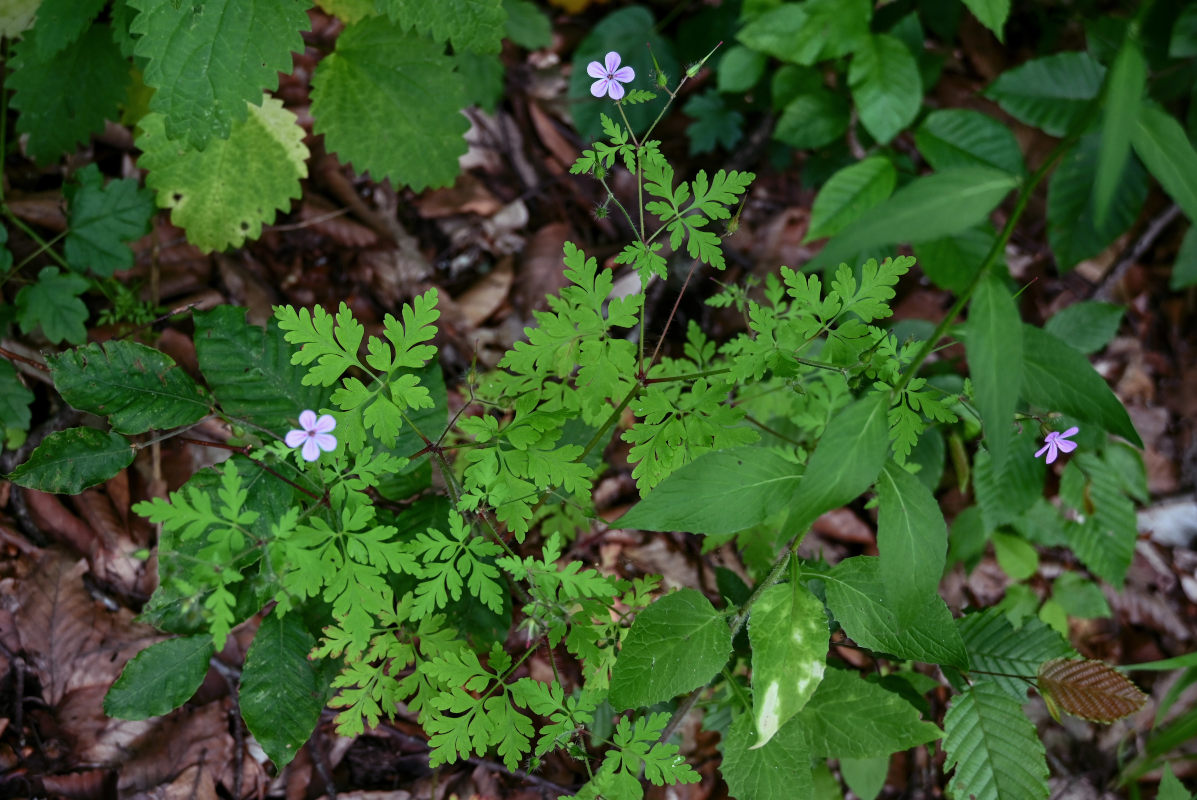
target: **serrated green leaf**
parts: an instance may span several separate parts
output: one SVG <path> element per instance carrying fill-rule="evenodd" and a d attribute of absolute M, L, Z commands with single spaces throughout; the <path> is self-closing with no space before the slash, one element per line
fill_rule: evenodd
<path fill-rule="evenodd" d="M 91 428 L 78 427 L 56 432 L 45 438 L 25 462 L 18 466 L 7 478 L 15 483 L 26 488 L 55 493 L 77 494 L 84 489 L 113 477 L 132 462 L 135 452 L 126 438 L 115 433 L 107 433 Z"/>
<path fill-rule="evenodd" d="M 1023 338 L 1025 359 L 1022 395 L 1025 400 L 1043 409 L 1065 413 L 1083 422 L 1090 422 L 1113 434 L 1121 436 L 1135 446 L 1142 447 L 1142 441 L 1136 431 L 1125 408 L 1084 356 L 1052 335 L 1032 325 L 1023 325 Z"/>
<path fill-rule="evenodd" d="M 830 668 L 826 672 L 820 685 L 794 723 L 806 731 L 813 757 L 866 758 L 884 756 L 932 741 L 943 735 L 935 724 L 921 720 L 917 709 L 899 695 L 861 677 L 858 673 L 842 669 Z"/>
<path fill-rule="evenodd" d="M 1061 481 L 1061 500 L 1076 511 L 1076 520 L 1069 523 L 1066 529 L 1069 543 L 1079 559 L 1097 576 L 1120 588 L 1133 558 L 1138 533 L 1134 504 L 1124 493 L 1121 476 L 1112 466 L 1092 453 L 1078 453 L 1070 462 Z"/>
<path fill-rule="evenodd" d="M 1004 42 L 1004 26 L 1010 11 L 1010 0 L 963 0 L 964 3 L 978 20 L 987 28 L 993 32 L 999 42 Z"/>
<path fill-rule="evenodd" d="M 1093 301 L 1084 301 L 1068 306 L 1052 316 L 1044 326 L 1044 330 L 1080 352 L 1087 355 L 1097 352 L 1106 346 L 1117 334 L 1125 309 L 1118 305 Z"/>
<path fill-rule="evenodd" d="M 249 650 L 241 680 L 239 706 L 246 725 L 278 769 L 285 767 L 311 735 L 323 709 L 323 687 L 319 685 L 315 668 L 307 655 L 317 644 L 297 614 L 281 616 L 277 612 L 265 616 Z"/>
<path fill-rule="evenodd" d="M 991 223 L 987 221 L 979 225 L 950 236 L 914 245 L 913 250 L 919 265 L 930 280 L 939 287 L 958 293 L 964 290 L 971 282 L 996 240 L 996 234 Z M 1004 257 L 999 255 L 995 265 L 1004 265 Z"/>
<path fill-rule="evenodd" d="M 21 381 L 13 364 L 7 360 L 0 360 L 0 442 L 6 431 L 27 431 L 31 422 L 30 404 L 34 399 L 34 394 Z"/>
<path fill-rule="evenodd" d="M 724 667 L 731 652 L 731 633 L 725 619 L 701 593 L 685 588 L 661 597 L 637 616 L 624 641 L 611 675 L 610 701 L 617 710 L 648 706 L 705 685 Z"/>
<path fill-rule="evenodd" d="M 1124 168 L 1130 152 L 1132 132 L 1137 124 L 1147 77 L 1147 63 L 1137 41 L 1137 26 L 1132 25 L 1123 42 L 1109 74 L 1104 104 L 1100 151 L 1097 163 L 1093 194 L 1097 227 L 1103 226 L 1109 221 L 1117 189 L 1124 179 Z"/>
<path fill-rule="evenodd" d="M 1132 142 L 1135 152 L 1164 189 L 1184 211 L 1190 222 L 1197 222 L 1197 155 L 1183 128 L 1175 118 L 1152 105 L 1145 105 L 1140 112 L 1137 125 L 1132 133 Z"/>
<path fill-rule="evenodd" d="M 829 145 L 842 137 L 848 126 L 850 118 L 850 103 L 844 95 L 820 88 L 796 95 L 785 106 L 773 131 L 774 138 L 796 149 L 817 149 Z"/>
<path fill-rule="evenodd" d="M 955 626 L 951 613 L 939 595 L 929 598 L 914 624 L 901 627 L 888 606 L 877 557 L 856 556 L 844 560 L 824 576 L 828 606 L 847 634 L 858 644 L 873 650 L 916 661 L 967 667 L 969 658 Z"/>
<path fill-rule="evenodd" d="M 180 706 L 195 694 L 207 673 L 214 650 L 211 636 L 203 635 L 168 639 L 145 648 L 126 664 L 120 676 L 105 695 L 103 705 L 105 714 L 119 719 L 140 720 L 162 715 Z"/>
<path fill-rule="evenodd" d="M 1105 68 L 1086 52 L 1063 52 L 1030 61 L 999 76 L 985 91 L 985 95 L 994 100 L 1006 111 L 1024 123 L 1034 126 L 1053 136 L 1064 136 L 1100 90 L 1105 74 Z"/>
<path fill-rule="evenodd" d="M 300 197 L 300 180 L 307 175 L 308 148 L 303 144 L 304 132 L 293 113 L 284 109 L 281 101 L 266 97 L 260 106 L 249 106 L 248 117 L 234 124 L 227 139 L 212 140 L 203 151 L 187 148 L 167 139 L 162 114 L 152 113 L 141 119 L 137 144 L 144 151 L 138 163 L 149 171 L 146 184 L 156 191 L 158 207 L 171 209 L 171 221 L 187 231 L 189 241 L 205 251 L 222 250 L 260 236 L 262 225 L 274 222 L 276 211 L 288 207 L 291 200 Z"/>
<path fill-rule="evenodd" d="M 917 63 L 910 51 L 901 41 L 887 34 L 868 36 L 855 51 L 848 73 L 849 86 L 862 123 L 871 136 L 880 144 L 886 144 L 915 119 L 922 101 L 922 86 Z"/>
<path fill-rule="evenodd" d="M 293 427 L 289 420 L 305 409 L 320 409 L 328 403 L 328 393 L 320 388 L 301 384 L 306 370 L 291 363 L 292 351 L 274 319 L 269 320 L 266 328 L 248 324 L 245 309 L 231 306 L 219 306 L 209 311 L 200 311 L 195 314 L 195 348 L 200 368 L 209 387 L 226 414 L 282 435 Z"/>
<path fill-rule="evenodd" d="M 96 343 L 66 351 L 47 359 L 57 389 L 67 403 L 80 410 L 108 417 L 115 431 L 127 434 L 142 433 L 152 429 L 166 429 L 187 425 L 204 417 L 210 410 L 209 401 L 199 386 L 164 353 L 132 341 L 112 340 L 103 344 Z"/>
<path fill-rule="evenodd" d="M 791 501 L 802 474 L 801 467 L 765 449 L 753 447 L 742 447 L 702 454 L 692 462 L 681 467 L 668 476 L 615 524 L 621 527 L 647 530 L 718 534 L 734 533 L 760 523 L 782 509 Z"/>
<path fill-rule="evenodd" d="M 467 151 L 463 136 L 469 124 L 460 111 L 466 104 L 466 91 L 442 45 L 403 30 L 383 17 L 373 17 L 348 26 L 338 37 L 336 49 L 321 61 L 312 78 L 312 110 L 315 132 L 324 135 L 329 149 L 361 172 L 369 172 L 377 180 L 389 179 L 398 186 L 409 186 L 415 189 L 451 184 L 459 170 L 457 159 Z"/>
<path fill-rule="evenodd" d="M 915 142 L 921 154 L 933 168 L 940 171 L 960 166 L 982 166 L 994 168 L 1016 175 L 1025 175 L 1025 164 L 1018 143 L 1010 129 L 989 115 L 967 109 L 943 109 L 930 112 L 915 132 Z"/>
<path fill-rule="evenodd" d="M 880 556 L 880 573 L 888 600 L 898 626 L 907 627 L 917 623 L 917 616 L 936 593 L 944 569 L 947 549 L 947 528 L 941 511 L 933 495 L 919 479 L 891 460 L 882 471 L 877 480 L 878 510 L 877 546 Z"/>
<path fill-rule="evenodd" d="M 810 751 L 803 726 L 796 721 L 784 727 L 764 747 L 752 748 L 755 735 L 752 715 L 744 712 L 733 720 L 726 737 L 721 744 L 723 758 L 720 770 L 732 797 L 759 800 L 813 800 L 814 795 Z"/>
<path fill-rule="evenodd" d="M 124 99 L 129 72 L 127 63 L 105 25 L 92 25 L 73 44 L 58 51 L 48 61 L 38 58 L 37 31 L 31 31 L 16 45 L 9 65 L 13 71 L 6 81 L 7 88 L 14 90 L 11 105 L 20 112 L 15 125 L 18 134 L 29 134 L 27 153 L 39 163 L 45 164 L 72 150 L 91 135 L 102 131 L 105 119 L 118 119 L 118 106 Z"/>
<path fill-rule="evenodd" d="M 820 190 L 813 203 L 808 231 L 804 241 L 808 241 L 834 235 L 891 195 L 897 180 L 897 172 L 890 160 L 881 156 L 873 156 L 839 170 L 829 178 Z"/>
<path fill-rule="evenodd" d="M 41 0 L 32 33 L 37 59 L 46 62 L 61 50 L 77 41 L 99 13 L 105 4 L 105 0 Z"/>
<path fill-rule="evenodd" d="M 935 240 L 967 230 L 982 221 L 1018 183 L 1018 179 L 1008 173 L 984 167 L 960 167 L 915 179 L 832 238 L 805 269 L 810 270 L 835 265 L 861 251 L 903 242 L 916 243 Z"/>
<path fill-rule="evenodd" d="M 1146 173 L 1135 159 L 1126 159 L 1105 224 L 1098 225 L 1093 192 L 1101 145 L 1100 137 L 1094 132 L 1081 139 L 1062 159 L 1049 181 L 1048 196 L 1048 239 L 1061 271 L 1066 271 L 1080 261 L 1098 254 L 1128 228 L 1139 215 L 1147 194 L 1148 184 Z"/>
<path fill-rule="evenodd" d="M 552 43 L 552 23 L 548 16 L 529 0 L 503 0 L 502 5 L 506 15 L 505 29 L 507 37 L 520 46 L 530 50 L 534 50 L 547 47 Z"/>
<path fill-rule="evenodd" d="M 67 192 L 70 203 L 69 228 L 64 244 L 64 254 L 71 268 L 81 272 L 89 270 L 102 277 L 109 277 L 117 270 L 131 268 L 134 262 L 133 253 L 127 243 L 148 233 L 154 209 L 153 192 L 138 186 L 138 181 L 131 179 L 115 179 L 105 186 L 97 166 L 93 162 L 75 174 L 80 185 Z"/>
<path fill-rule="evenodd" d="M 310 0 L 276 0 L 266 3 L 249 0 L 210 0 L 196 4 L 164 0 L 127 0 L 139 12 L 131 24 L 131 33 L 138 35 L 135 53 L 146 62 L 143 74 L 144 84 L 155 89 L 149 108 L 162 116 L 165 136 L 183 144 L 185 150 L 202 150 L 213 140 L 228 139 L 236 124 L 246 121 L 247 109 L 262 103 L 264 91 L 278 88 L 278 73 L 291 73 L 293 52 L 303 52 L 304 46 L 300 33 L 311 28 L 306 12 Z M 234 162 L 239 169 L 254 162 L 252 151 Z"/>
<path fill-rule="evenodd" d="M 1044 745 L 1036 734 L 1034 726 L 1023 713 L 1018 702 L 1010 698 L 992 683 L 986 681 L 974 685 L 953 700 L 944 719 L 944 748 L 948 757 L 944 769 L 955 769 L 949 786 L 956 797 L 970 797 L 976 800 L 1045 800 L 1048 796 L 1046 755 Z"/>
<path fill-rule="evenodd" d="M 982 513 L 985 533 L 1016 521 L 1042 497 L 1046 466 L 1042 458 L 1036 459 L 1033 454 L 1042 446 L 1036 427 L 1024 424 L 1021 429 L 1013 434 L 1010 445 L 1010 455 L 1003 471 L 996 470 L 989 453 L 983 448 L 978 449 L 974 458 L 973 479 L 974 491 Z"/>
<path fill-rule="evenodd" d="M 62 274 L 54 267 L 44 267 L 40 271 L 36 282 L 21 288 L 16 295 L 17 320 L 23 333 L 31 333 L 40 325 L 45 336 L 52 343 L 67 342 L 75 344 L 83 342 L 88 335 L 84 324 L 88 317 L 88 308 L 78 296 L 87 289 L 90 284 L 84 277 L 70 273 Z"/>
<path fill-rule="evenodd" d="M 1192 800 L 1193 796 L 1173 772 L 1170 764 L 1165 763 L 1163 768 L 1157 796 L 1157 800 Z M 1197 14 L 1193 14 L 1192 16 L 1197 22 Z"/>
<path fill-rule="evenodd" d="M 1033 681 L 1040 664 L 1049 659 L 1072 657 L 1076 652 L 1058 633 L 1036 618 L 1029 619 L 1019 628 L 1015 629 L 1000 608 L 992 608 L 983 612 L 969 614 L 956 621 L 973 669 L 979 670 L 978 678 L 990 683 L 1019 703 L 1025 702 L 1030 684 L 1025 680 L 1009 676 L 1025 676 Z"/>
<path fill-rule="evenodd" d="M 463 50 L 481 53 L 498 54 L 507 17 L 502 0 L 442 0 L 430 3 L 423 0 L 376 0 L 376 9 L 387 14 L 391 21 L 401 25 L 406 29 L 413 28 L 439 42 L 450 41 L 455 51 Z"/>
<path fill-rule="evenodd" d="M 1003 281 L 991 273 L 984 277 L 978 285 L 969 306 L 969 313 L 966 325 L 966 348 L 971 376 L 975 387 L 976 402 L 984 428 L 984 440 L 993 462 L 994 471 L 1001 472 L 1005 467 L 1013 434 L 1014 415 L 1023 378 L 1022 365 L 1022 341 L 1018 308 Z"/>
<path fill-rule="evenodd" d="M 765 590 L 752 605 L 749 623 L 749 636 L 752 647 L 753 716 L 757 737 L 752 749 L 764 747 L 794 715 L 801 711 L 823 678 L 829 642 L 826 614 L 822 602 L 800 583 L 774 584 Z"/>

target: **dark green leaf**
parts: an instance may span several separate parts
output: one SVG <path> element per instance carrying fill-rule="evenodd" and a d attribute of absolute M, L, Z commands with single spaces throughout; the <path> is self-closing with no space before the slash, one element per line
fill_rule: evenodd
<path fill-rule="evenodd" d="M 718 91 L 726 93 L 743 92 L 752 88 L 764 73 L 766 62 L 765 55 L 742 45 L 734 45 L 726 50 L 718 64 L 716 76 Z"/>
<path fill-rule="evenodd" d="M 964 3 L 978 20 L 987 28 L 993 32 L 1000 43 L 1004 41 L 1003 29 L 1010 12 L 1010 0 L 963 0 Z"/>
<path fill-rule="evenodd" d="M 0 441 L 5 430 L 28 430 L 31 419 L 29 405 L 34 399 L 34 395 L 21 381 L 13 364 L 7 360 L 0 360 Z"/>
<path fill-rule="evenodd" d="M 1103 348 L 1115 337 L 1125 310 L 1122 306 L 1092 301 L 1081 301 L 1065 308 L 1051 317 L 1043 327 L 1046 331 L 1084 354 L 1091 354 Z"/>
<path fill-rule="evenodd" d="M 530 0 L 503 0 L 502 6 L 506 13 L 505 31 L 507 37 L 521 47 L 532 50 L 548 47 L 552 42 L 551 19 Z"/>
<path fill-rule="evenodd" d="M 1000 471 L 995 469 L 990 455 L 984 448 L 978 449 L 975 457 L 973 474 L 974 488 L 978 504 L 982 510 L 986 533 L 1004 525 L 1013 523 L 1042 496 L 1046 466 L 1042 458 L 1037 459 L 1032 455 L 1043 445 L 1036 426 L 1025 424 L 1011 439 L 1010 452 L 1005 468 Z"/>
<path fill-rule="evenodd" d="M 755 732 L 751 713 L 743 713 L 736 717 L 721 745 L 723 757 L 721 772 L 732 797 L 759 800 L 813 800 L 814 794 L 810 751 L 803 726 L 796 720 L 784 727 L 764 747 L 754 748 Z"/>
<path fill-rule="evenodd" d="M 1169 44 L 1168 55 L 1172 58 L 1188 58 L 1197 55 L 1197 6 L 1187 5 L 1183 9 L 1173 25 Z"/>
<path fill-rule="evenodd" d="M 881 156 L 872 156 L 854 164 L 844 167 L 831 176 L 820 190 L 813 203 L 806 241 L 833 235 L 862 216 L 865 212 L 890 196 L 897 181 L 897 172 L 890 160 Z"/>
<path fill-rule="evenodd" d="M 832 757 L 866 758 L 884 756 L 935 740 L 943 734 L 936 725 L 921 720 L 917 709 L 900 696 L 848 670 L 831 668 L 826 671 L 823 681 L 794 723 L 805 730 L 810 741 L 811 753 L 815 758 Z"/>
<path fill-rule="evenodd" d="M 880 571 L 886 595 L 898 625 L 903 628 L 917 625 L 917 617 L 932 599 L 937 597 L 937 588 L 944 569 L 947 547 L 947 531 L 943 516 L 933 495 L 919 479 L 891 460 L 882 471 L 877 481 L 878 515 L 877 545 L 880 556 Z"/>
<path fill-rule="evenodd" d="M 915 256 L 927 277 L 939 287 L 959 293 L 968 286 L 995 242 L 996 236 L 992 224 L 987 221 L 977 226 L 941 239 L 915 244 L 913 248 Z M 1004 264 L 1004 258 L 999 255 L 995 265 Z"/>
<path fill-rule="evenodd" d="M 241 712 L 250 731 L 279 770 L 290 762 L 315 729 L 323 706 L 324 687 L 318 684 L 316 669 L 306 656 L 317 645 L 297 613 L 283 616 L 273 613 L 265 617 L 247 654 L 239 698 Z"/>
<path fill-rule="evenodd" d="M 1134 503 L 1124 493 L 1121 477 L 1110 464 L 1090 452 L 1077 452 L 1070 461 L 1061 480 L 1060 499 L 1077 513 L 1077 521 L 1070 521 L 1066 527 L 1069 543 L 1076 555 L 1095 575 L 1120 588 L 1133 558 L 1138 532 Z"/>
<path fill-rule="evenodd" d="M 57 432 L 50 435 L 36 448 L 27 461 L 17 467 L 8 477 L 12 482 L 24 487 L 46 492 L 74 494 L 113 477 L 132 462 L 135 452 L 127 439 L 115 433 L 107 433 L 91 428 L 80 427 Z"/>
<path fill-rule="evenodd" d="M 1164 189 L 1184 211 L 1190 222 L 1197 222 L 1197 155 L 1184 130 L 1176 119 L 1165 112 L 1153 106 L 1146 106 L 1141 109 L 1137 126 L 1132 134 L 1132 143 L 1136 153 Z"/>
<path fill-rule="evenodd" d="M 147 233 L 155 208 L 153 192 L 138 187 L 138 181 L 131 179 L 112 180 L 105 187 L 98 167 L 93 163 L 76 173 L 79 186 L 67 188 L 70 202 L 69 230 L 64 243 L 64 253 L 71 268 L 81 272 L 89 270 L 103 277 L 110 277 L 117 269 L 127 269 L 133 266 L 134 258 L 128 243 Z"/>
<path fill-rule="evenodd" d="M 375 0 L 376 7 L 406 29 L 411 28 L 439 43 L 450 41 L 455 52 L 466 51 L 488 54 L 497 54 L 501 48 L 501 40 L 506 21 L 506 15 L 501 0 L 442 0 L 432 3 L 421 0 Z"/>
<path fill-rule="evenodd" d="M 848 126 L 850 109 L 848 101 L 843 95 L 821 88 L 814 91 L 799 94 L 787 103 L 778 121 L 773 134 L 777 140 L 797 149 L 817 149 L 828 145 L 842 137 Z"/>
<path fill-rule="evenodd" d="M 1100 153 L 1097 164 L 1095 182 L 1093 190 L 1096 223 L 1100 227 L 1109 221 L 1116 190 L 1124 178 L 1124 168 L 1129 155 L 1131 135 L 1137 123 L 1147 76 L 1147 63 L 1138 45 L 1135 25 L 1126 35 L 1110 72 L 1104 103 Z"/>
<path fill-rule="evenodd" d="M 105 0 L 42 0 L 36 7 L 37 14 L 33 29 L 25 35 L 34 37 L 34 47 L 39 61 L 48 61 L 62 49 L 75 43 L 88 28 L 105 4 Z"/>
<path fill-rule="evenodd" d="M 1053 136 L 1064 136 L 1100 90 L 1105 74 L 1105 68 L 1086 52 L 1065 52 L 1051 55 L 1028 62 L 1004 73 L 985 91 L 986 95 L 997 102 L 1003 109 L 1024 123 L 1034 126 Z"/>
<path fill-rule="evenodd" d="M 911 53 L 901 41 L 891 36 L 883 34 L 868 37 L 856 50 L 849 69 L 848 81 L 862 124 L 872 137 L 880 144 L 886 144 L 914 120 L 920 108 L 922 97 L 922 86 L 917 63 Z"/>
<path fill-rule="evenodd" d="M 685 128 L 690 140 L 690 151 L 691 155 L 713 151 L 718 145 L 729 151 L 739 142 L 742 135 L 743 115 L 727 107 L 717 92 L 711 91 L 706 93 L 692 96 L 683 107 L 683 112 L 696 120 Z"/>
<path fill-rule="evenodd" d="M 180 706 L 194 695 L 206 675 L 214 649 L 211 635 L 202 634 L 195 636 L 169 639 L 147 647 L 126 664 L 120 676 L 106 694 L 103 704 L 104 712 L 111 717 L 130 720 L 140 720 L 162 715 Z"/>
<path fill-rule="evenodd" d="M 1048 772 L 1044 745 L 1018 703 L 1001 692 L 992 682 L 986 681 L 974 685 L 953 700 L 944 720 L 944 748 L 948 757 L 944 769 L 955 769 L 949 786 L 954 797 L 970 797 L 976 800 L 1045 800 L 1048 796 Z"/>
<path fill-rule="evenodd" d="M 21 288 L 16 294 L 17 319 L 23 332 L 30 333 L 40 325 L 48 341 L 56 344 L 60 342 L 81 343 L 87 338 L 85 323 L 88 317 L 88 308 L 78 296 L 89 287 L 88 279 L 71 273 L 60 274 L 56 267 L 44 267 L 40 271 L 36 282 Z"/>
<path fill-rule="evenodd" d="M 1026 174 L 1023 158 L 1017 141 L 1009 128 L 988 115 L 968 109 L 944 109 L 930 112 L 915 132 L 915 140 L 920 152 L 930 165 L 939 171 L 962 166 L 982 166 L 994 168 L 1016 175 Z"/>
<path fill-rule="evenodd" d="M 1185 234 L 1175 260 L 1170 279 L 1170 288 L 1175 291 L 1187 288 L 1197 283 L 1197 225 L 1191 225 Z"/>
<path fill-rule="evenodd" d="M 993 608 L 983 612 L 968 614 L 957 621 L 960 634 L 967 649 L 972 668 L 979 670 L 978 678 L 992 682 L 1003 692 L 1020 703 L 1025 702 L 1030 683 L 1014 676 L 1024 676 L 1033 681 L 1040 664 L 1049 659 L 1075 656 L 1075 651 L 1058 633 L 1036 618 L 1029 619 L 1019 628 L 1015 628 L 999 609 Z M 997 675 L 983 673 L 1003 673 Z"/>
<path fill-rule="evenodd" d="M 993 460 L 993 468 L 1000 473 L 1004 469 L 1013 433 L 1014 414 L 1022 381 L 1022 341 L 1018 308 L 1003 281 L 991 273 L 983 277 L 971 299 L 966 327 L 966 349 L 971 376 L 975 387 L 976 402 L 984 427 L 985 443 Z"/>

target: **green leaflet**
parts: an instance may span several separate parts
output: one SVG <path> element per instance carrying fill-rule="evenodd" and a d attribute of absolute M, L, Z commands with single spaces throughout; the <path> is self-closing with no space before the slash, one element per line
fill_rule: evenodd
<path fill-rule="evenodd" d="M 1069 306 L 1049 318 L 1044 326 L 1044 330 L 1085 355 L 1089 355 L 1101 350 L 1115 337 L 1126 309 L 1118 305 L 1093 301 L 1083 301 Z"/>
<path fill-rule="evenodd" d="M 898 625 L 903 628 L 917 626 L 918 616 L 930 601 L 937 596 L 937 588 L 944 569 L 947 547 L 947 528 L 938 504 L 930 490 L 915 476 L 891 460 L 878 476 L 877 485 L 879 507 L 878 518 L 877 545 L 880 556 L 880 572 L 886 595 Z"/>
<path fill-rule="evenodd" d="M 842 669 L 829 668 L 824 675 L 823 681 L 792 726 L 805 730 L 813 757 L 864 758 L 884 756 L 938 739 L 943 734 L 934 724 L 921 720 L 917 709 L 899 695 L 861 677 L 858 673 Z"/>
<path fill-rule="evenodd" d="M 810 241 L 837 233 L 849 224 L 857 220 L 870 209 L 891 195 L 897 180 L 897 172 L 890 160 L 880 156 L 873 156 L 840 169 L 822 186 L 812 205 L 810 222 L 805 241 Z"/>
<path fill-rule="evenodd" d="M 855 51 L 848 74 L 848 82 L 862 123 L 871 136 L 880 144 L 886 144 L 914 120 L 921 105 L 922 97 L 922 86 L 917 63 L 907 46 L 893 36 L 882 34 L 867 37 Z"/>
<path fill-rule="evenodd" d="M 1034 726 L 1022 712 L 1019 702 L 1007 696 L 990 681 L 984 681 L 972 686 L 953 700 L 944 720 L 944 748 L 948 756 L 945 768 L 955 769 L 949 786 L 956 796 L 987 800 L 1045 800 L 1048 796 L 1046 755 L 1044 745 L 1036 734 Z"/>
<path fill-rule="evenodd" d="M 132 463 L 135 453 L 128 439 L 115 433 L 107 433 L 91 428 L 78 427 L 56 432 L 46 437 L 26 461 L 13 470 L 8 479 L 21 486 L 45 492 L 77 494 L 84 489 L 107 480 Z"/>
<path fill-rule="evenodd" d="M 103 703 L 104 712 L 109 716 L 129 720 L 140 720 L 162 715 L 180 706 L 195 694 L 208 671 L 209 661 L 214 652 L 211 636 L 199 635 L 169 639 L 153 644 L 141 651 L 125 665 L 120 676 L 105 695 Z"/>
<path fill-rule="evenodd" d="M 757 737 L 752 749 L 764 747 L 788 721 L 803 708 L 823 679 L 829 643 L 827 620 L 822 602 L 799 582 L 774 584 L 763 592 L 752 605 L 749 626 L 749 636 L 752 648 L 753 715 Z"/>
<path fill-rule="evenodd" d="M 1075 651 L 1058 633 L 1037 619 L 1032 618 L 1016 629 L 999 608 L 991 608 L 983 612 L 968 614 L 956 621 L 972 667 L 985 673 L 1003 673 L 1003 676 L 978 673 L 978 677 L 1021 704 L 1025 702 L 1030 684 L 1013 676 L 1035 677 L 1040 664 L 1049 659 L 1075 657 Z"/>
<path fill-rule="evenodd" d="M 985 441 L 996 471 L 1002 471 L 1009 453 L 1013 430 L 1014 415 L 1023 378 L 1023 352 L 1019 312 L 1011 295 L 1001 279 L 991 274 L 984 277 L 978 285 L 970 303 L 968 320 L 966 324 L 966 346 L 971 376 L 975 387 L 976 401 L 984 425 Z"/>
<path fill-rule="evenodd" d="M 289 763 L 314 730 L 324 705 L 324 686 L 320 685 L 315 665 L 307 658 L 316 643 L 298 614 L 282 615 L 276 612 L 265 616 L 248 652 L 241 681 L 239 706 L 248 728 L 279 770 Z"/>
<path fill-rule="evenodd" d="M 995 101 L 1006 111 L 1024 123 L 1034 126 L 1053 136 L 1065 136 L 1100 90 L 1105 74 L 1105 68 L 1086 52 L 1063 52 L 1033 60 L 1000 75 L 984 93 Z"/>
<path fill-rule="evenodd" d="M 22 332 L 30 333 L 40 326 L 47 339 L 56 344 L 60 342 L 81 343 L 87 338 L 87 332 L 84 324 L 89 314 L 87 307 L 79 297 L 89 286 L 88 280 L 82 276 L 71 273 L 61 274 L 56 267 L 44 267 L 39 271 L 37 281 L 21 288 L 15 298 L 17 316 Z"/>
<path fill-rule="evenodd" d="M 1169 195 L 1179 204 L 1191 222 L 1197 220 L 1197 154 L 1179 122 L 1168 114 L 1152 105 L 1146 105 L 1141 109 L 1136 127 L 1132 133 L 1132 142 L 1135 152 Z"/>
<path fill-rule="evenodd" d="M 808 800 L 814 796 L 811 766 L 811 753 L 803 725 L 797 720 L 785 726 L 766 744 L 759 748 L 752 747 L 755 736 L 752 714 L 744 713 L 735 718 L 727 735 L 721 743 L 723 758 L 720 770 L 732 797 L 759 800 Z"/>

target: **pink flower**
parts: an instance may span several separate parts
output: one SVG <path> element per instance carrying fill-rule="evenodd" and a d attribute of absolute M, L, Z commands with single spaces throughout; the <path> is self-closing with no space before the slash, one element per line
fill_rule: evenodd
<path fill-rule="evenodd" d="M 322 415 L 318 418 L 313 410 L 304 410 L 299 417 L 300 429 L 294 429 L 288 432 L 285 438 L 286 446 L 293 448 L 302 447 L 301 456 L 307 461 L 312 462 L 319 458 L 321 451 L 332 452 L 337 446 L 337 438 L 330 433 L 335 427 L 335 419 L 329 414 Z"/>
<path fill-rule="evenodd" d="M 1080 431 L 1078 427 L 1074 426 L 1062 433 L 1053 431 L 1047 434 L 1044 446 L 1034 454 L 1036 458 L 1047 452 L 1046 463 L 1050 464 L 1054 462 L 1060 452 L 1069 453 L 1075 450 L 1078 444 L 1067 439 Z"/>
<path fill-rule="evenodd" d="M 590 77 L 598 79 L 592 84 L 591 92 L 597 99 L 607 95 L 614 100 L 621 100 L 626 92 L 621 84 L 634 80 L 635 74 L 631 67 L 620 67 L 621 59 L 619 54 L 613 51 L 606 54 L 604 64 L 597 61 L 590 62 L 587 68 L 587 73 Z"/>

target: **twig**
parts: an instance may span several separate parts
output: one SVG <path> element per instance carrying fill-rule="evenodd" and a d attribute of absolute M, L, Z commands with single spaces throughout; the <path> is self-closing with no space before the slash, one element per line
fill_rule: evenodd
<path fill-rule="evenodd" d="M 26 364 L 44 373 L 49 373 L 50 369 L 46 365 L 35 360 L 19 354 L 0 346 L 0 355 L 13 361 L 18 361 Z"/>
<path fill-rule="evenodd" d="M 1132 265 L 1141 259 L 1167 227 L 1182 213 L 1180 207 L 1174 203 L 1152 219 L 1148 226 L 1134 243 L 1124 251 L 1114 266 L 1095 288 L 1093 299 L 1108 303 L 1113 297 L 1114 291 Z"/>

